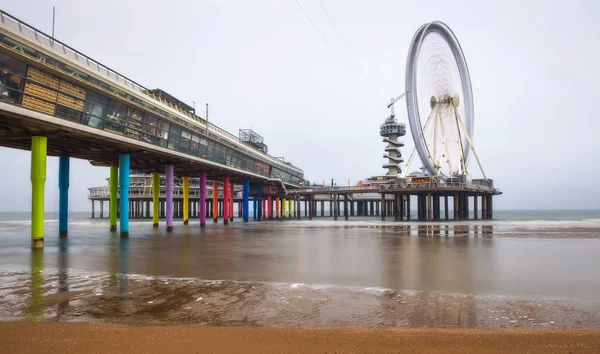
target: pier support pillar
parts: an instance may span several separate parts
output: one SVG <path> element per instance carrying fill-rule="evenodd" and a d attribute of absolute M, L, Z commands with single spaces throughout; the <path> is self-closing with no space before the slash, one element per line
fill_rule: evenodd
<path fill-rule="evenodd" d="M 153 222 L 153 228 L 158 228 L 159 224 L 159 209 L 160 203 L 159 199 L 160 191 L 160 176 L 158 172 L 152 172 L 152 184 L 153 210 L 152 214 Z"/>
<path fill-rule="evenodd" d="M 285 198 L 283 198 L 282 205 L 282 217 L 285 218 L 287 214 L 287 199 Z"/>
<path fill-rule="evenodd" d="M 348 220 L 349 216 L 348 204 L 348 194 L 344 194 L 344 216 L 345 220 Z"/>
<path fill-rule="evenodd" d="M 166 229 L 168 232 L 173 230 L 174 205 L 173 201 L 174 183 L 174 165 L 165 165 L 166 185 Z"/>
<path fill-rule="evenodd" d="M 395 215 L 394 220 L 397 221 L 401 221 L 402 219 L 402 194 L 398 193 L 396 193 L 394 194 L 395 204 L 394 202 L 395 206 L 394 215 Z"/>
<path fill-rule="evenodd" d="M 492 202 L 493 195 L 491 194 L 486 196 L 487 200 L 487 218 L 491 220 L 492 218 L 493 220 L 493 200 Z"/>
<path fill-rule="evenodd" d="M 31 142 L 31 172 L 30 176 L 32 188 L 31 239 L 32 237 L 31 248 L 44 248 L 44 202 L 46 174 L 47 138 L 48 137 L 37 136 L 33 136 Z"/>
<path fill-rule="evenodd" d="M 478 218 L 478 196 L 476 193 L 473 198 L 474 198 L 474 204 L 473 202 L 474 208 L 474 220 L 477 220 Z"/>
<path fill-rule="evenodd" d="M 117 232 L 117 213 L 118 209 L 117 205 L 118 183 L 118 166 L 110 166 L 109 190 L 110 194 L 109 199 L 109 224 L 111 232 Z"/>
<path fill-rule="evenodd" d="M 257 198 L 255 198 L 257 197 L 253 198 L 253 219 L 256 220 L 257 220 L 257 213 L 258 209 L 257 204 Z"/>
<path fill-rule="evenodd" d="M 280 198 L 275 198 L 275 218 L 278 219 L 280 218 L 280 213 L 281 203 Z"/>
<path fill-rule="evenodd" d="M 487 206 L 487 195 L 483 195 L 482 198 L 482 219 L 488 219 L 486 204 Z"/>
<path fill-rule="evenodd" d="M 183 221 L 184 225 L 188 225 L 189 221 L 189 187 L 190 177 L 183 177 Z"/>
<path fill-rule="evenodd" d="M 411 196 L 412 195 L 408 194 L 406 200 L 406 220 L 409 221 L 411 220 Z"/>
<path fill-rule="evenodd" d="M 119 154 L 119 166 L 118 170 L 119 174 L 118 181 L 119 181 L 120 223 L 119 225 L 120 229 L 120 237 L 129 237 L 129 200 L 130 178 L 130 154 Z"/>
<path fill-rule="evenodd" d="M 100 218 L 103 219 L 103 207 L 104 203 L 103 200 L 99 200 L 100 206 Z"/>
<path fill-rule="evenodd" d="M 381 193 L 381 221 L 385 221 L 386 213 L 386 200 L 385 193 Z M 379 207 L 377 209 L 377 215 L 380 212 Z"/>
<path fill-rule="evenodd" d="M 212 197 L 213 197 L 212 201 L 213 213 L 213 222 L 216 223 L 218 222 L 219 209 L 218 194 L 218 182 L 217 180 L 213 180 Z"/>
<path fill-rule="evenodd" d="M 234 217 L 234 183 L 230 181 L 229 186 L 228 194 L 229 200 L 229 221 L 233 223 Z"/>
<path fill-rule="evenodd" d="M 243 208 L 243 221 L 248 223 L 249 219 L 249 201 L 250 183 L 249 179 L 244 179 L 243 188 L 243 205 L 242 210 Z"/>
<path fill-rule="evenodd" d="M 268 215 L 268 219 L 273 219 L 273 199 L 271 195 L 270 194 L 267 198 L 268 210 L 267 209 Z"/>
<path fill-rule="evenodd" d="M 312 219 L 314 213 L 315 203 L 313 203 L 313 199 L 314 197 L 313 195 L 309 195 L 308 197 L 309 201 L 308 205 L 309 207 L 309 211 L 308 215 L 309 220 L 313 220 Z"/>
<path fill-rule="evenodd" d="M 454 211 L 453 209 L 454 216 L 454 220 L 459 220 L 460 218 L 459 199 L 459 192 L 456 192 L 453 197 Z"/>
<path fill-rule="evenodd" d="M 257 219 L 259 222 L 262 218 L 262 215 L 263 211 L 262 207 L 263 201 L 262 203 L 263 187 L 262 183 L 258 183 L 257 186 Z"/>
<path fill-rule="evenodd" d="M 449 215 L 448 208 L 449 207 L 448 200 L 448 195 L 444 195 L 444 204 L 445 220 L 447 220 L 449 219 Z"/>
<path fill-rule="evenodd" d="M 335 193 L 333 197 L 334 203 L 333 201 L 334 211 L 333 209 L 334 220 L 337 220 L 338 218 L 338 195 L 336 194 Z"/>
<path fill-rule="evenodd" d="M 464 209 L 463 214 L 465 220 L 468 220 L 469 218 L 469 199 L 468 194 L 467 192 L 463 192 Z"/>
<path fill-rule="evenodd" d="M 206 207 L 207 177 L 207 172 L 201 172 L 200 177 L 200 192 L 199 209 L 200 227 L 203 228 L 206 226 L 207 209 Z"/>
<path fill-rule="evenodd" d="M 440 197 L 438 194 L 434 193 L 432 196 L 430 193 L 430 195 L 433 199 L 433 220 L 435 221 L 439 221 L 440 219 Z"/>
<path fill-rule="evenodd" d="M 229 178 L 230 177 L 227 176 L 223 177 L 223 217 L 224 225 L 228 225 L 229 221 L 229 214 L 230 210 L 229 201 L 230 188 L 229 183 Z"/>
<path fill-rule="evenodd" d="M 293 208 L 292 199 L 288 199 L 288 216 L 289 218 L 293 218 Z"/>
<path fill-rule="evenodd" d="M 59 237 L 66 237 L 68 234 L 68 201 L 69 179 L 69 167 L 70 159 L 68 155 L 59 157 L 59 174 L 58 178 L 59 190 Z"/>

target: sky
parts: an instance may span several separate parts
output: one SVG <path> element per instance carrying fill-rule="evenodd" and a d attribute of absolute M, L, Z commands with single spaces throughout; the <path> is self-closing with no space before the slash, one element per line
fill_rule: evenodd
<path fill-rule="evenodd" d="M 594 1 L 493 1 L 368 1 L 321 0 L 342 37 L 336 32 L 318 0 L 190 1 L 66 1 L 21 0 L 2 3 L 2 9 L 48 34 L 52 27 L 52 5 L 56 6 L 55 38 L 147 87 L 163 89 L 189 104 L 195 101 L 200 113 L 208 102 L 210 121 L 236 135 L 241 128 L 251 128 L 263 136 L 272 156 L 281 156 L 303 169 L 309 181 L 333 180 L 342 185 L 382 173 L 384 145 L 379 134 L 379 126 L 389 114 L 388 100 L 404 92 L 406 56 L 414 32 L 424 23 L 438 20 L 447 24 L 458 38 L 467 60 L 473 88 L 475 111 L 474 144 L 486 174 L 504 194 L 493 201 L 496 209 L 569 209 L 600 208 L 599 163 L 600 117 L 594 103 L 600 97 L 600 21 L 600 2 Z M 30 207 L 30 153 L 0 147 L 0 211 L 28 211 Z M 109 169 L 91 166 L 87 161 L 71 160 L 70 210 L 91 210 L 86 188 L 105 184 Z M 58 158 L 47 158 L 46 210 L 58 210 Z M 396 107 L 397 118 L 408 125 L 406 107 L 403 100 Z M 407 158 L 414 145 L 408 132 L 402 154 Z M 476 178 L 481 176 L 473 158 L 469 170 Z M 410 170 L 416 170 L 421 164 L 413 163 Z"/>

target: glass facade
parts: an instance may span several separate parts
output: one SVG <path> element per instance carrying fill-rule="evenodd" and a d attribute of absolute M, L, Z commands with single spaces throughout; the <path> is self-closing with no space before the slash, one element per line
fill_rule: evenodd
<path fill-rule="evenodd" d="M 280 178 L 285 181 L 297 184 L 303 179 L 303 173 L 288 167 L 270 164 L 265 158 L 256 153 L 244 150 L 230 140 L 211 132 L 207 133 L 206 129 L 179 118 L 104 82 L 85 74 L 74 68 L 44 54 L 40 53 L 5 36 L 0 35 L 0 43 L 16 48 L 24 54 L 33 57 L 70 75 L 86 81 L 99 88 L 98 92 L 81 87 L 35 67 L 26 64 L 8 55 L 0 53 L 0 101 L 4 101 L 92 127 L 201 158 L 260 175 L 265 177 Z M 118 97 L 132 104 L 126 104 L 116 98 Z M 155 113 L 150 115 L 139 107 Z M 108 94 L 101 93 L 108 90 Z"/>

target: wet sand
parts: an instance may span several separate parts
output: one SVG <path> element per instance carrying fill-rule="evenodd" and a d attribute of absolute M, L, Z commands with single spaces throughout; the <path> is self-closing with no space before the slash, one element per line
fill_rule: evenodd
<path fill-rule="evenodd" d="M 155 326 L 134 326 L 92 323 L 35 323 L 14 322 L 0 324 L 0 353 L 42 352 L 47 353 L 115 353 L 119 352 L 136 353 L 191 353 L 220 352 L 241 353 L 248 352 L 271 353 L 291 352 L 298 353 L 327 353 L 362 352 L 395 353 L 497 353 L 501 352 L 522 353 L 600 353 L 600 331 L 471 330 L 459 329 L 394 329 L 263 327 L 259 328 L 239 327 Z"/>

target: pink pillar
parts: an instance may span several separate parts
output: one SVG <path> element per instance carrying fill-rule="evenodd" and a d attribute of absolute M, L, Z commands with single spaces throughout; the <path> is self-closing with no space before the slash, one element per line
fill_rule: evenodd
<path fill-rule="evenodd" d="M 200 223 L 200 227 L 205 227 L 206 221 L 206 182 L 207 174 L 206 172 L 202 172 L 200 178 L 200 198 L 199 205 Z"/>
<path fill-rule="evenodd" d="M 229 186 L 229 177 L 224 177 L 223 180 L 223 214 L 224 224 L 227 225 L 229 221 L 229 210 L 228 197 L 230 189 Z"/>

